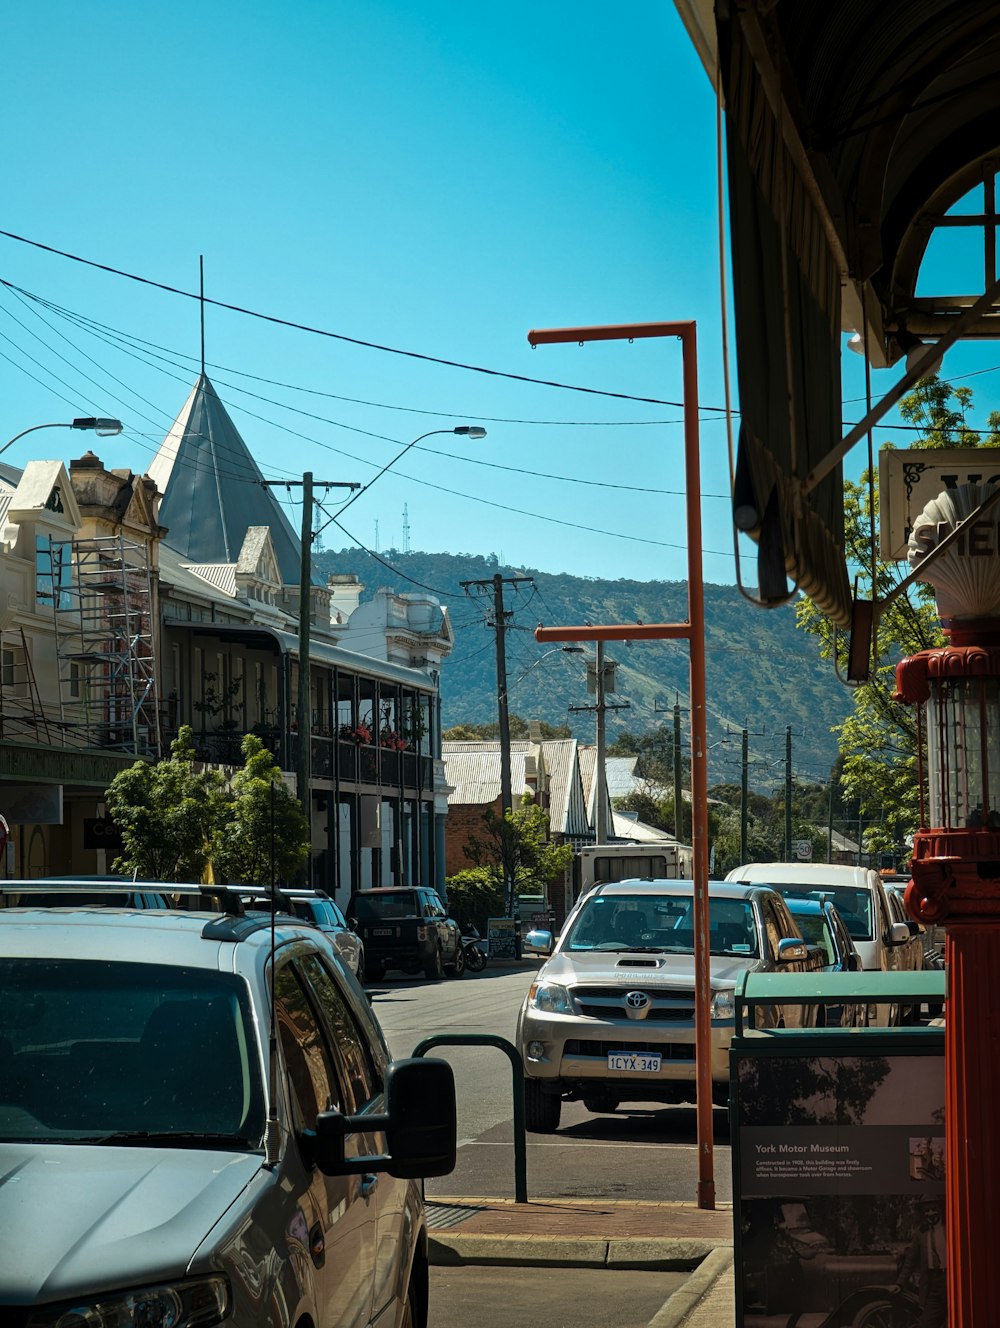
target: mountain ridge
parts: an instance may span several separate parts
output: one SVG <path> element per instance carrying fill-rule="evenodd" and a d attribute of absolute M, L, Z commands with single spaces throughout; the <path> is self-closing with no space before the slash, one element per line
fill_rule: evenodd
<path fill-rule="evenodd" d="M 686 581 L 604 580 L 509 566 L 480 555 L 388 550 L 378 556 L 358 547 L 316 552 L 313 563 L 317 575 L 353 573 L 363 585 L 362 602 L 384 587 L 400 593 L 430 592 L 450 609 L 456 648 L 440 670 L 443 726 L 497 721 L 496 639 L 492 624 L 494 575 L 518 579 L 518 584 L 504 584 L 505 638 L 509 712 L 525 719 L 567 726 L 581 741 L 594 742 L 595 732 L 594 697 L 587 692 L 584 657 L 534 640 L 535 627 L 623 623 L 682 622 L 687 616 Z M 748 602 L 735 586 L 704 585 L 706 624 L 707 719 L 710 780 L 739 783 L 741 728 L 747 726 L 753 789 L 773 788 L 784 779 L 786 729 L 791 728 L 793 777 L 809 783 L 827 778 L 837 753 L 833 728 L 850 711 L 850 693 L 839 683 L 830 663 L 820 659 L 817 640 L 796 627 L 793 604 L 765 611 Z M 643 733 L 661 724 L 672 728 L 674 704 L 681 704 L 683 742 L 688 743 L 688 653 L 684 641 L 607 642 L 604 659 L 617 662 L 615 692 L 607 695 L 606 733 L 609 744 L 620 732 Z M 461 583 L 488 582 L 481 590 Z"/>

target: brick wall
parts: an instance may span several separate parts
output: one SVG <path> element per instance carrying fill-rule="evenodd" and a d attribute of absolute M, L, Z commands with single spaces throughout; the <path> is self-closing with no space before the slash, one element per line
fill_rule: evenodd
<path fill-rule="evenodd" d="M 483 816 L 486 809 L 485 804 L 457 805 L 451 804 L 445 819 L 445 875 L 450 876 L 469 869 L 473 865 L 462 850 L 472 837 L 483 837 Z M 501 805 L 498 797 L 492 809 L 499 815 Z"/>

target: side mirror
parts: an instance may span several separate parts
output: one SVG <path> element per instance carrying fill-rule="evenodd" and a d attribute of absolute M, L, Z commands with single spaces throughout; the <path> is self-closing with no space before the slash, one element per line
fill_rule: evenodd
<path fill-rule="evenodd" d="M 908 923 L 902 922 L 891 923 L 888 942 L 892 946 L 896 946 L 906 944 L 910 939 L 911 935 Z"/>
<path fill-rule="evenodd" d="M 350 1118 L 335 1110 L 319 1113 L 315 1132 L 307 1132 L 307 1153 L 325 1175 L 351 1175 L 383 1171 L 402 1179 L 450 1174 L 456 1165 L 457 1123 L 454 1076 L 451 1064 L 441 1059 L 417 1057 L 390 1062 L 385 1075 L 385 1114 L 365 1113 Z M 385 1132 L 386 1154 L 346 1157 L 345 1142 L 350 1135 Z"/>
<path fill-rule="evenodd" d="M 523 939 L 524 948 L 531 951 L 541 952 L 547 955 L 551 954 L 554 946 L 554 938 L 552 932 L 545 930 L 539 929 L 529 931 Z"/>
<path fill-rule="evenodd" d="M 804 940 L 792 937 L 786 937 L 778 941 L 777 956 L 777 962 L 782 963 L 807 960 L 808 955 L 808 949 Z"/>
<path fill-rule="evenodd" d="M 860 958 L 856 952 L 848 954 L 847 961 L 847 971 L 852 972 L 857 972 L 862 971 L 862 967 Z"/>

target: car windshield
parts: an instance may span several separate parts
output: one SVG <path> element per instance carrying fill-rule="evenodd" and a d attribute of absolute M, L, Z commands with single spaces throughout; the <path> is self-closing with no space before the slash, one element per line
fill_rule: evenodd
<path fill-rule="evenodd" d="M 570 951 L 646 951 L 683 954 L 694 954 L 693 901 L 690 896 L 596 895 L 585 902 L 571 925 L 562 949 Z M 750 957 L 758 955 L 757 931 L 752 903 L 737 899 L 709 899 L 710 950 L 711 954 Z"/>
<path fill-rule="evenodd" d="M 178 967 L 72 959 L 2 958 L 0 962 L 0 1140 L 44 1142 L 154 1142 L 169 1145 L 172 1138 L 183 1139 L 183 1146 L 219 1146 L 221 1141 L 257 1148 L 263 1132 L 265 1107 L 246 985 L 233 975 Z"/>
<path fill-rule="evenodd" d="M 849 935 L 855 940 L 868 941 L 874 939 L 872 920 L 872 896 L 869 890 L 844 886 L 827 886 L 814 890 L 803 886 L 781 885 L 781 893 L 790 898 L 827 899 L 833 904 L 842 917 Z"/>
<path fill-rule="evenodd" d="M 418 895 L 411 891 L 391 891 L 384 894 L 370 895 L 360 894 L 353 897 L 352 910 L 355 917 L 361 922 L 374 922 L 386 919 L 413 918 L 420 916 Z"/>

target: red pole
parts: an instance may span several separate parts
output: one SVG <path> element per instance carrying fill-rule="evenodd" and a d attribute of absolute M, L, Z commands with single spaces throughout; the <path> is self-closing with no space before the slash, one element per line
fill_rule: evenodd
<path fill-rule="evenodd" d="M 534 634 L 539 641 L 591 641 L 651 639 L 687 639 L 689 643 L 689 680 L 691 711 L 691 763 L 696 1074 L 696 1106 L 699 1171 L 697 1200 L 699 1208 L 715 1208 L 713 1109 L 711 1070 L 711 983 L 708 896 L 707 739 L 704 604 L 702 545 L 696 323 L 688 321 L 540 330 L 527 334 L 531 345 L 674 336 L 682 342 L 688 572 L 688 622 L 681 624 L 623 624 L 604 626 L 539 627 Z"/>

